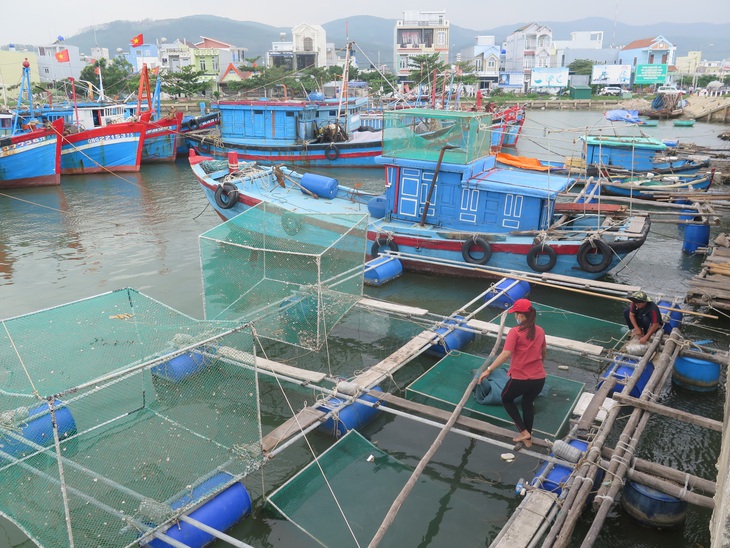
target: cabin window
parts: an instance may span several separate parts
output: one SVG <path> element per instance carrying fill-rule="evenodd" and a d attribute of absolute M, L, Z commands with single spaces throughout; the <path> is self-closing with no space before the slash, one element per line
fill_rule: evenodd
<path fill-rule="evenodd" d="M 505 228 L 515 230 L 520 228 L 520 222 L 522 214 L 523 200 L 523 196 L 511 194 L 505 195 L 502 226 Z"/>

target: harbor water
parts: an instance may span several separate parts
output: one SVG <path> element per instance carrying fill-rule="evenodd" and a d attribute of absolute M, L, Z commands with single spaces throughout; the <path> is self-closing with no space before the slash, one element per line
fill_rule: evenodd
<path fill-rule="evenodd" d="M 203 307 L 198 236 L 221 222 L 204 197 L 184 158 L 171 165 L 145 165 L 139 174 L 63 177 L 61 186 L 0 192 L 0 317 L 7 318 L 129 286 L 191 316 L 202 319 Z M 450 434 L 423 474 L 429 487 L 406 503 L 398 520 L 421 525 L 407 537 L 411 546 L 488 546 L 520 502 L 514 487 L 520 478 L 531 478 L 539 465 L 534 459 L 519 456 L 512 463 L 500 460 L 502 449 Z M 625 265 L 608 275 L 607 280 L 639 285 L 649 294 L 670 297 L 685 294 L 690 279 L 700 271 L 703 256 L 682 253 L 682 236 L 674 224 L 653 224 L 647 243 Z M 245 482 L 254 502 L 254 513 L 232 530 L 232 535 L 253 546 L 318 546 L 317 542 L 263 504 L 262 498 L 313 459 L 308 446 L 302 442 L 290 447 Z M 721 435 L 655 415 L 643 436 L 636 456 L 714 480 Z M 449 315 L 489 286 L 485 280 L 458 280 L 407 273 L 382 287 L 365 287 L 366 295 L 429 309 L 433 313 Z M 595 546 L 603 548 L 709 546 L 709 510 L 689 506 L 686 524 L 677 531 L 662 531 L 640 527 L 616 504 Z M 602 114 L 597 111 L 545 111 L 530 111 L 516 153 L 541 157 L 560 158 L 580 151 L 579 129 L 597 125 Z M 405 464 L 414 468 L 439 432 L 433 427 L 384 414 L 364 429 L 362 434 Z M 616 321 L 622 318 L 622 303 L 536 286 L 529 297 L 543 304 Z M 665 385 L 659 403 L 721 421 L 725 396 L 724 374 L 719 389 L 707 394 Z M 727 150 L 730 146 L 716 137 L 730 127 L 698 122 L 692 127 L 675 127 L 667 121 L 645 130 L 648 135 Z M 712 339 L 718 347 L 727 348 L 730 341 L 730 321 L 723 317 L 717 320 L 687 318 L 682 332 L 691 339 Z M 265 383 L 261 393 L 264 433 L 292 414 L 275 386 Z M 383 185 L 381 168 L 357 170 L 325 171 L 350 186 L 361 182 L 363 189 L 376 190 Z M 601 373 L 593 366 L 584 368 L 575 357 L 569 375 L 585 384 L 592 391 Z M 314 453 L 323 452 L 332 442 L 322 434 L 309 435 Z M 563 356 L 548 355 L 547 372 L 560 375 Z M 578 546 L 591 523 L 585 517 L 574 537 Z M 711 238 L 730 229 L 730 220 L 724 218 L 722 224 L 711 228 Z M 404 532 L 396 532 L 381 544 L 393 547 Z M 548 334 L 552 331 L 549 318 L 537 318 Z M 340 516 L 322 515 L 322 527 Z M 340 546 L 356 546 L 352 538 L 344 538 Z M 432 361 L 420 360 L 415 367 L 426 368 Z M 337 348 L 330 350 L 331 360 L 338 360 Z M 364 515 L 351 518 L 353 524 L 368 517 Z M 392 501 L 381 501 L 387 509 Z"/>

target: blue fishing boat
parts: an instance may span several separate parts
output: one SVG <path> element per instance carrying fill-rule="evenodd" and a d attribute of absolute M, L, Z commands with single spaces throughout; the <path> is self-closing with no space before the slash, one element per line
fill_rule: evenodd
<path fill-rule="evenodd" d="M 309 230 L 316 239 L 316 227 L 307 222 L 306 214 L 339 213 L 368 213 L 369 256 L 374 257 L 384 252 L 399 253 L 408 269 L 461 276 L 490 276 L 490 267 L 531 272 L 550 272 L 597 279 L 618 264 L 621 259 L 644 243 L 650 225 L 647 215 L 627 215 L 618 206 L 607 215 L 594 204 L 557 203 L 557 196 L 574 182 L 568 177 L 498 167 L 491 150 L 490 117 L 487 113 L 435 111 L 412 109 L 385 113 L 383 154 L 376 161 L 385 167 L 385 194 L 375 195 L 339 185 L 334 178 L 248 163 L 239 165 L 235 152 L 226 163 L 192 153 L 189 162 L 208 200 L 224 220 L 264 202 L 280 207 L 284 232 L 301 238 L 300 232 Z"/>
<path fill-rule="evenodd" d="M 60 184 L 61 135 L 64 125 L 60 121 L 47 126 L 34 123 L 23 125 L 16 115 L 2 117 L 4 133 L 0 137 L 0 189 L 6 189 L 36 186 L 47 186 Z M 23 92 L 26 91 L 29 102 L 33 104 L 30 92 L 30 63 L 26 60 L 23 65 L 21 90 L 18 99 L 18 109 L 20 109 L 23 99 Z"/>
<path fill-rule="evenodd" d="M 642 177 L 614 178 L 600 179 L 600 185 L 601 193 L 609 195 L 629 197 L 650 200 L 655 200 L 660 195 L 666 196 L 668 194 L 687 192 L 704 191 L 709 189 L 713 181 L 714 175 L 714 169 L 708 173 L 665 175 L 654 176 L 651 172 Z"/>

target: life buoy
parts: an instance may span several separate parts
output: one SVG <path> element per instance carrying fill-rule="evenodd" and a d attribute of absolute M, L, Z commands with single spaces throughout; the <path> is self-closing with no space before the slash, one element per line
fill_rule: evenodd
<path fill-rule="evenodd" d="M 378 256 L 380 249 L 386 247 L 390 249 L 391 251 L 396 252 L 398 251 L 398 247 L 396 243 L 392 240 L 387 238 L 378 238 L 373 244 L 371 248 L 371 257 L 374 258 Z"/>
<path fill-rule="evenodd" d="M 290 213 L 284 213 L 282 217 L 281 222 L 283 229 L 288 235 L 293 236 L 299 233 L 302 227 L 302 223 L 297 216 Z"/>
<path fill-rule="evenodd" d="M 325 155 L 328 160 L 332 161 L 336 160 L 339 156 L 339 150 L 335 145 L 331 144 L 325 151 Z"/>
<path fill-rule="evenodd" d="M 577 258 L 578 263 L 582 270 L 592 273 L 596 273 L 604 270 L 608 268 L 612 261 L 612 251 L 608 244 L 602 239 L 596 239 L 591 241 L 588 240 L 582 243 L 578 251 Z M 588 259 L 591 256 L 596 256 L 600 254 L 601 258 L 599 263 Z"/>
<path fill-rule="evenodd" d="M 238 202 L 239 192 L 233 183 L 226 182 L 221 185 L 219 185 L 215 192 L 215 200 L 217 205 L 222 209 L 228 209 L 233 207 Z"/>
<path fill-rule="evenodd" d="M 535 244 L 528 252 L 526 258 L 528 266 L 533 270 L 537 272 L 547 272 L 553 269 L 557 262 L 557 253 L 553 248 L 545 244 Z M 539 260 L 544 256 L 548 257 L 547 263 L 543 263 Z"/>
<path fill-rule="evenodd" d="M 467 263 L 480 265 L 484 265 L 490 260 L 492 253 L 491 245 L 482 237 L 473 238 L 467 239 L 462 246 L 462 254 L 463 258 Z M 476 253 L 471 252 L 473 248 L 476 248 Z"/>
<path fill-rule="evenodd" d="M 197 119 L 193 119 L 189 121 L 188 126 L 190 130 L 194 130 L 198 129 L 199 125 L 199 123 Z"/>

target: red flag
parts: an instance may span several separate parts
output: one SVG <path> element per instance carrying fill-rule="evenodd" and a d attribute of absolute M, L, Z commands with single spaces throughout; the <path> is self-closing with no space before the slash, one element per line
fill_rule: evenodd
<path fill-rule="evenodd" d="M 138 47 L 142 45 L 144 43 L 143 34 L 139 34 L 130 40 L 131 45 L 134 47 Z"/>
<path fill-rule="evenodd" d="M 154 67 L 152 70 L 153 75 L 158 75 L 159 73 L 159 67 Z"/>
<path fill-rule="evenodd" d="M 55 57 L 58 62 L 70 62 L 69 54 L 69 50 L 67 49 L 63 49 L 65 50 L 60 51 L 55 54 Z"/>
<path fill-rule="evenodd" d="M 97 75 L 101 74 L 100 73 L 100 68 L 101 67 L 98 66 L 94 67 L 94 73 Z"/>

